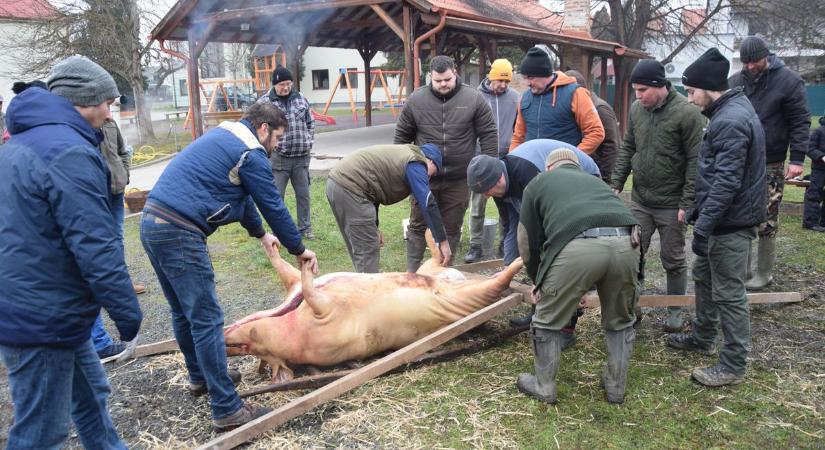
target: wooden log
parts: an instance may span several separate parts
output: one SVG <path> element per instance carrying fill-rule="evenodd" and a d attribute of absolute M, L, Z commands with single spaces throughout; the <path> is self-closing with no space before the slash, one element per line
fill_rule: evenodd
<path fill-rule="evenodd" d="M 408 363 L 430 350 L 518 305 L 522 300 L 522 294 L 516 293 L 508 296 L 445 327 L 361 368 L 330 384 L 292 401 L 269 413 L 232 431 L 226 433 L 202 445 L 198 449 L 228 449 L 233 448 L 279 426 L 292 419 L 297 417 L 330 400 L 338 397 L 362 385 L 372 379 L 401 365 Z"/>

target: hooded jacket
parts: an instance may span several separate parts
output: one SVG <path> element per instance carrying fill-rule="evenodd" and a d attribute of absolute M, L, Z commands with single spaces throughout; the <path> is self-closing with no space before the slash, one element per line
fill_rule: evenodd
<path fill-rule="evenodd" d="M 140 308 L 129 278 L 110 205 L 109 172 L 98 147 L 102 136 L 77 111 L 69 101 L 40 88 L 30 88 L 15 97 L 8 107 L 7 122 L 12 138 L 0 150 L 0 233 L 0 337 L 0 344 L 12 346 L 76 346 L 90 339 L 91 329 L 101 307 L 105 308 L 119 330 L 121 340 L 130 341 L 136 336 L 142 319 Z"/>
<path fill-rule="evenodd" d="M 479 92 L 461 83 L 460 77 L 456 82 L 456 87 L 446 95 L 439 94 L 429 85 L 419 88 L 410 95 L 396 123 L 394 144 L 413 144 L 420 146 L 427 143 L 437 144 L 442 151 L 443 157 L 442 169 L 431 180 L 465 180 L 468 165 L 476 153 L 476 139 L 481 147 L 481 153 L 497 157 L 497 134 L 496 127 L 490 107 Z"/>
<path fill-rule="evenodd" d="M 513 136 L 510 146 L 511 151 L 527 140 L 542 138 L 560 140 L 577 147 L 586 153 L 591 154 L 599 147 L 605 136 L 605 131 L 594 105 L 587 90 L 577 85 L 576 79 L 558 71 L 554 73 L 555 78 L 542 94 L 535 95 L 528 89 L 522 95 Z"/>
<path fill-rule="evenodd" d="M 810 111 L 808 107 L 804 82 L 797 73 L 787 68 L 782 60 L 772 53 L 768 58 L 768 67 L 755 78 L 745 68 L 729 78 L 730 88 L 741 87 L 758 115 L 766 135 L 766 163 L 784 162 L 787 158 L 789 144 L 790 146 L 790 163 L 803 165 L 810 132 Z"/>
<path fill-rule="evenodd" d="M 738 88 L 727 92 L 702 112 L 710 119 L 703 138 L 697 162 L 697 170 L 695 186 L 695 212 L 688 216 L 696 218 L 693 231 L 703 236 L 725 234 L 758 225 L 766 219 L 766 196 L 765 137 L 758 116 L 742 91 Z"/>
<path fill-rule="evenodd" d="M 508 153 L 518 112 L 519 98 L 519 94 L 509 86 L 503 94 L 495 94 L 490 87 L 490 80 L 486 77 L 479 85 L 478 89 L 491 107 L 492 113 L 497 127 L 498 137 L 498 156 L 501 157 Z"/>
<path fill-rule="evenodd" d="M 823 157 L 825 157 L 825 115 L 819 119 L 820 127 L 811 133 L 807 154 L 812 159 L 812 167 L 825 168 L 825 161 L 823 161 Z"/>

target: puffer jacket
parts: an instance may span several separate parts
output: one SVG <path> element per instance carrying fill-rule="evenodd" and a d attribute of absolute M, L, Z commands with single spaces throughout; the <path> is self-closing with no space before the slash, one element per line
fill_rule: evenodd
<path fill-rule="evenodd" d="M 825 157 L 825 115 L 819 119 L 820 127 L 811 133 L 809 146 L 808 149 L 808 155 L 812 161 L 812 167 L 825 168 L 825 161 L 823 161 L 823 157 Z"/>
<path fill-rule="evenodd" d="M 766 135 L 766 163 L 783 162 L 787 159 L 789 144 L 790 146 L 790 163 L 802 165 L 806 154 L 810 128 L 810 111 L 808 107 L 804 82 L 800 75 L 786 67 L 783 61 L 772 53 L 768 58 L 769 67 L 755 79 L 745 68 L 729 78 L 730 88 L 743 87 L 745 94 L 757 112 Z"/>
<path fill-rule="evenodd" d="M 689 215 L 695 218 L 694 231 L 701 235 L 724 234 L 755 226 L 764 221 L 766 217 L 765 194 L 766 190 L 765 137 L 759 118 L 740 87 L 726 93 L 702 112 L 711 119 L 703 138 L 698 160 L 695 188 L 696 201 L 695 212 Z"/>
<path fill-rule="evenodd" d="M 74 347 L 90 339 L 92 325 L 103 306 L 119 330 L 121 340 L 130 341 L 136 336 L 142 320 L 142 314 L 129 277 L 110 204 L 108 170 L 98 148 L 102 136 L 76 110 L 70 102 L 41 88 L 30 88 L 15 97 L 9 106 L 6 122 L 13 137 L 0 150 L 0 219 L 0 311 L 0 344 L 11 346 L 43 346 Z"/>
<path fill-rule="evenodd" d="M 497 129 L 489 104 L 478 91 L 460 83 L 459 78 L 455 89 L 445 96 L 437 93 L 428 85 L 418 89 L 410 95 L 397 121 L 394 139 L 394 144 L 406 144 L 413 143 L 420 146 L 429 142 L 438 145 L 443 154 L 443 167 L 431 180 L 465 180 L 468 164 L 476 153 L 476 140 L 478 139 L 482 154 L 498 157 Z"/>
<path fill-rule="evenodd" d="M 636 100 L 631 107 L 627 131 L 612 174 L 611 186 L 621 191 L 631 171 L 633 175 L 632 201 L 650 208 L 687 209 L 694 205 L 694 186 L 696 157 L 700 147 L 705 120 L 697 108 L 687 102 L 686 98 L 671 88 L 663 104 L 655 108 L 646 108 Z"/>

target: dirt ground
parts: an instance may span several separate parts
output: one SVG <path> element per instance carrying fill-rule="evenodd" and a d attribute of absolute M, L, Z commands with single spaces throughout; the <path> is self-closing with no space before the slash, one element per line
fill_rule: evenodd
<path fill-rule="evenodd" d="M 216 436 L 212 428 L 207 397 L 193 398 L 187 392 L 186 373 L 180 353 L 174 353 L 106 366 L 112 388 L 110 411 L 122 438 L 130 448 L 185 448 L 205 443 Z M 821 365 L 825 339 L 823 322 L 825 318 L 825 281 L 788 269 L 776 274 L 777 282 L 771 287 L 772 291 L 800 291 L 804 302 L 791 305 L 765 305 L 752 307 L 752 351 L 748 360 L 790 377 L 797 377 L 796 382 L 809 382 L 804 379 L 823 370 Z M 352 396 L 357 400 L 329 402 L 252 444 L 249 448 L 364 447 L 382 446 L 368 440 L 377 432 L 374 422 L 365 419 L 372 397 L 390 403 L 394 393 L 381 383 L 373 383 Z M 172 337 L 168 316 L 168 308 L 146 258 L 137 251 L 126 256 L 134 279 L 146 282 L 149 292 L 140 298 L 145 316 L 141 342 L 155 342 Z M 221 278 L 217 289 L 222 300 L 227 324 L 252 312 L 272 307 L 278 296 L 272 294 L 272 285 L 246 286 Z M 11 419 L 11 407 L 5 367 L 0 364 L 0 446 L 4 448 Z M 666 314 L 663 309 L 646 311 L 637 340 L 662 339 L 661 329 Z M 230 366 L 238 367 L 245 376 L 240 390 L 267 383 L 266 378 L 256 373 L 257 361 L 251 357 L 230 359 Z M 648 278 L 645 294 L 664 293 L 664 278 L 654 243 L 648 259 Z M 267 394 L 252 401 L 277 407 L 302 393 Z M 395 377 L 402 377 L 401 385 L 408 384 L 425 375 L 429 369 L 424 367 Z M 585 329 L 598 328 L 595 313 L 590 312 L 583 319 Z M 393 446 L 416 447 L 415 443 L 400 435 Z M 72 431 L 67 448 L 81 448 L 79 441 Z M 526 336 L 515 338 L 521 346 L 527 347 Z M 526 311 L 524 307 L 508 316 L 518 315 Z M 385 437 L 391 430 L 380 430 Z M 497 327 L 507 322 L 504 316 Z"/>

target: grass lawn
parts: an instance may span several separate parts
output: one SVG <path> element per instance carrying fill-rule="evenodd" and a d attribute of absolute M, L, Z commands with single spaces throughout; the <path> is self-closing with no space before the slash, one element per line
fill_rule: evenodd
<path fill-rule="evenodd" d="M 531 349 L 526 333 L 503 345 L 481 353 L 373 381 L 256 440 L 251 448 L 293 447 L 498 448 L 822 448 L 825 437 L 825 364 L 825 303 L 822 296 L 825 274 L 825 235 L 801 230 L 799 217 L 783 216 L 775 291 L 802 291 L 804 303 L 785 306 L 760 306 L 752 308 L 753 347 L 744 384 L 711 390 L 691 382 L 688 375 L 694 367 L 714 364 L 717 359 L 667 350 L 664 344 L 663 311 L 653 311 L 640 325 L 629 375 L 626 403 L 618 406 L 605 403 L 599 381 L 607 355 L 597 312 L 590 311 L 580 320 L 578 345 L 564 353 L 558 377 L 559 403 L 554 406 L 543 405 L 518 393 L 514 383 L 519 372 L 532 371 Z M 253 311 L 232 310 L 233 300 L 256 291 L 277 298 L 283 295 L 274 274 L 256 239 L 250 239 L 242 228 L 234 224 L 221 229 L 208 239 L 220 295 L 225 307 L 227 324 Z M 312 179 L 312 224 L 317 239 L 306 244 L 318 254 L 322 273 L 353 270 L 324 194 L 324 179 Z M 381 260 L 381 271 L 399 271 L 405 268 L 405 249 L 400 222 L 410 213 L 408 201 L 380 209 L 380 226 L 386 241 Z M 137 271 L 151 289 L 141 302 L 164 302 L 139 243 L 136 218 L 129 218 L 126 226 L 127 258 L 133 274 Z M 156 446 L 191 447 L 186 432 L 167 427 Z M 664 278 L 656 249 L 650 250 L 648 290 L 657 290 Z M 302 393 L 257 396 L 254 401 L 276 407 Z M 294 195 L 289 187 L 286 200 L 294 215 Z M 494 203 L 488 202 L 487 216 L 496 217 Z M 145 343 L 165 337 L 149 335 Z M 146 446 L 144 440 L 131 445 Z"/>

